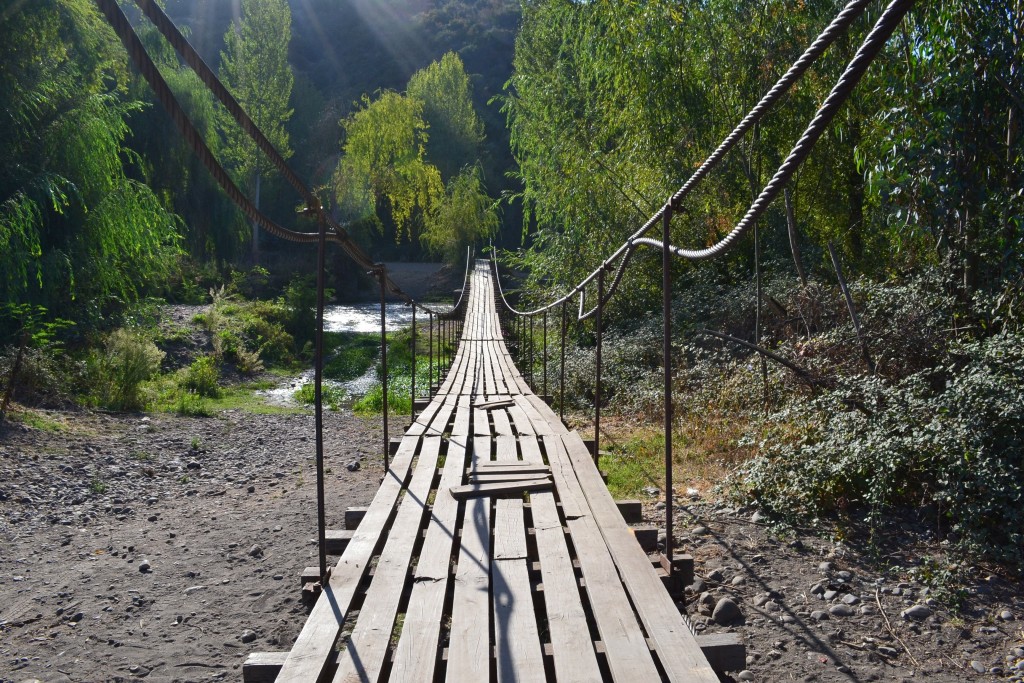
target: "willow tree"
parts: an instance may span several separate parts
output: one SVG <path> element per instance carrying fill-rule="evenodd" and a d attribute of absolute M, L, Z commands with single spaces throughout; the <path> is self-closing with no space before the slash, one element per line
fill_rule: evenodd
<path fill-rule="evenodd" d="M 122 95 L 128 78 L 124 51 L 90 0 L 44 0 L 23 4 L 0 22 L 0 42 L 5 48 L 0 77 L 0 155 L 4 162 L 0 167 L 0 300 L 10 303 L 33 303 L 78 320 L 102 313 L 114 303 L 134 299 L 169 273 L 177 255 L 178 222 L 144 183 L 129 178 L 124 164 L 135 165 L 134 174 L 141 175 L 137 157 L 125 147 L 126 116 L 140 106 Z"/>
<path fill-rule="evenodd" d="M 466 247 L 493 235 L 500 223 L 493 201 L 485 191 L 480 166 L 467 166 L 449 182 L 444 196 L 429 215 L 421 240 L 430 254 L 443 257 L 448 263 L 457 263 L 465 251 Z"/>
<path fill-rule="evenodd" d="M 293 113 L 289 103 L 294 77 L 288 61 L 288 47 L 291 36 L 291 13 L 286 0 L 241 0 L 241 18 L 225 33 L 225 49 L 221 54 L 220 77 L 254 122 L 284 158 L 290 157 L 289 137 L 285 125 Z M 224 155 L 236 172 L 250 187 L 254 204 L 259 207 L 262 180 L 270 174 L 272 166 L 248 135 L 224 112 L 222 117 L 225 140 Z M 252 223 L 252 257 L 255 264 L 259 262 L 259 227 Z"/>
<path fill-rule="evenodd" d="M 449 52 L 439 60 L 412 75 L 407 88 L 407 96 L 423 103 L 423 117 L 429 128 L 429 137 L 426 143 L 426 156 L 440 171 L 442 179 L 447 182 L 460 173 L 467 165 L 472 166 L 479 160 L 479 151 L 483 138 L 483 126 L 473 105 L 470 81 L 460 57 L 455 52 Z"/>
<path fill-rule="evenodd" d="M 423 103 L 392 91 L 385 91 L 374 101 L 364 95 L 361 108 L 342 121 L 344 132 L 343 155 L 335 172 L 334 185 L 339 207 L 346 220 L 371 226 L 378 234 L 385 234 L 388 228 L 393 229 L 396 243 L 417 241 L 425 219 L 435 201 L 443 195 L 444 189 L 438 169 L 425 160 L 426 126 L 422 116 Z"/>

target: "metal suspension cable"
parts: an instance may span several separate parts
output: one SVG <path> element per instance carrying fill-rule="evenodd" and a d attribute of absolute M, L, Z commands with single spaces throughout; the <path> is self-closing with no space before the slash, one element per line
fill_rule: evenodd
<path fill-rule="evenodd" d="M 671 198 L 666 204 L 678 210 L 683 200 L 722 160 L 725 156 L 754 125 L 760 121 L 829 46 L 847 30 L 873 0 L 851 0 L 752 109 Z M 536 314 L 559 305 L 578 293 L 583 296 L 584 287 L 596 278 L 599 271 L 606 269 L 610 263 L 633 249 L 634 243 L 659 222 L 666 211 L 664 206 L 654 214 L 597 268 L 584 278 L 568 293 L 546 305 L 530 311 L 519 311 L 512 309 L 518 315 Z M 609 288 L 607 300 L 617 289 L 621 276 L 617 275 L 613 287 Z M 582 297 L 579 317 L 592 315 L 596 307 L 584 315 Z"/>
<path fill-rule="evenodd" d="M 895 29 L 914 3 L 914 0 L 894 0 L 885 10 L 851 61 L 793 149 L 743 217 L 729 233 L 717 243 L 705 249 L 693 250 L 667 245 L 672 255 L 689 260 L 701 260 L 715 257 L 725 252 L 741 238 L 778 195 L 796 170 L 809 155 L 814 146 L 843 103 L 847 100 L 873 60 L 881 50 Z M 647 238 L 633 240 L 633 244 L 644 244 L 660 248 L 666 247 L 662 242 Z"/>

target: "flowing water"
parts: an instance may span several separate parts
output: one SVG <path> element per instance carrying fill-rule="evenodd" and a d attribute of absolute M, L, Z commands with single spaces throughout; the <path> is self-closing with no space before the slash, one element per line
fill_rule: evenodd
<path fill-rule="evenodd" d="M 326 332 L 367 333 L 380 333 L 380 304 L 362 303 L 360 304 L 343 304 L 326 306 L 324 314 L 324 328 Z M 314 382 L 314 371 L 311 367 L 300 375 L 285 380 L 276 388 L 260 392 L 270 402 L 276 405 L 297 405 L 294 395 L 302 386 Z M 360 377 L 344 382 L 325 380 L 324 384 L 343 388 L 349 398 L 357 398 L 366 394 L 378 379 L 375 369 L 371 368 L 367 373 Z M 397 303 L 387 303 L 385 309 L 386 328 L 389 332 L 409 327 L 412 321 L 412 309 L 408 305 Z"/>

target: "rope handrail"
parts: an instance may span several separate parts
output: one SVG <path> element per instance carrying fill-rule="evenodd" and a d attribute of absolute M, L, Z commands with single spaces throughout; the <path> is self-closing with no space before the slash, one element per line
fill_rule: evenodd
<path fill-rule="evenodd" d="M 670 199 L 595 269 L 575 285 L 569 292 L 546 304 L 530 310 L 515 309 L 502 293 L 502 300 L 513 314 L 531 316 L 554 308 L 578 294 L 580 298 L 578 320 L 590 318 L 596 311 L 597 305 L 585 312 L 585 288 L 618 259 L 622 261 L 602 302 L 607 302 L 615 293 L 624 275 L 625 265 L 637 245 L 658 246 L 662 243 L 642 236 L 659 223 L 669 209 L 677 213 L 684 200 L 752 127 L 757 124 L 828 47 L 861 15 L 872 0 L 851 0 L 792 65 Z M 864 41 L 790 154 L 738 224 L 719 242 L 705 249 L 689 250 L 669 245 L 671 255 L 690 260 L 710 258 L 726 251 L 747 232 L 806 158 L 815 143 L 862 76 L 911 6 L 914 0 L 892 0 Z"/>

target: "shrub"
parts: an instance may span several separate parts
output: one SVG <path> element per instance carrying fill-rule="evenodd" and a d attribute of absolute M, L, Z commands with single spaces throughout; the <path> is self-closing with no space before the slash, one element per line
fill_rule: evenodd
<path fill-rule="evenodd" d="M 189 366 L 184 377 L 179 381 L 179 385 L 182 390 L 204 397 L 217 398 L 221 395 L 221 390 L 219 385 L 220 373 L 216 359 L 212 356 L 207 355 L 198 358 Z"/>
<path fill-rule="evenodd" d="M 798 400 L 774 417 L 778 434 L 797 433 L 789 442 L 762 443 L 762 453 L 740 470 L 738 484 L 767 509 L 782 518 L 814 517 L 838 510 L 849 512 L 864 510 L 868 521 L 877 526 L 894 507 L 933 505 L 949 541 L 963 551 L 1024 565 L 1024 497 L 1020 483 L 1024 477 L 1024 337 L 1007 333 L 955 347 L 944 366 L 920 372 L 894 383 L 875 377 L 850 378 L 816 399 Z"/>
<path fill-rule="evenodd" d="M 158 373 L 161 362 L 165 354 L 157 348 L 153 342 L 121 327 L 110 334 L 105 341 L 105 351 L 102 355 L 94 351 L 87 362 L 97 400 L 103 406 L 117 410 L 135 410 L 144 408 L 146 403 L 142 390 L 142 384 Z"/>

